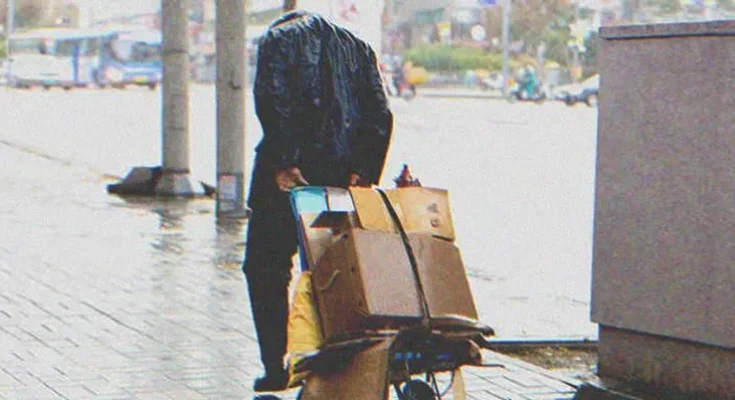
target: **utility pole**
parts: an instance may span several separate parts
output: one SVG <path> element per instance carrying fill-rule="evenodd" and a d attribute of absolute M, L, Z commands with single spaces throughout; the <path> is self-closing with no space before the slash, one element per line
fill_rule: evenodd
<path fill-rule="evenodd" d="M 216 30 L 217 76 L 216 80 L 217 118 L 217 193 L 216 210 L 217 216 L 246 217 L 248 212 L 244 205 L 245 123 L 245 61 L 244 56 L 246 41 L 245 17 L 246 13 L 245 0 L 216 0 Z"/>
<path fill-rule="evenodd" d="M 509 42 L 510 28 L 511 6 L 512 0 L 504 0 L 502 6 L 502 46 L 503 50 L 502 61 L 503 89 L 503 93 L 504 97 L 508 95 L 509 87 L 508 88 L 509 78 Z"/>
<path fill-rule="evenodd" d="M 8 0 L 7 6 L 7 10 L 5 32 L 6 40 L 5 47 L 7 64 L 6 77 L 6 84 L 10 88 L 12 73 L 12 66 L 11 53 L 10 38 L 14 30 L 15 8 L 15 0 Z"/>
<path fill-rule="evenodd" d="M 156 188 L 157 194 L 166 195 L 189 195 L 194 193 L 188 178 L 190 173 L 189 154 L 189 49 L 188 18 L 189 0 L 162 0 L 163 65 L 163 114 L 162 119 L 163 137 L 163 174 Z"/>
<path fill-rule="evenodd" d="M 163 67 L 162 92 L 162 167 L 134 167 L 120 183 L 108 185 L 108 192 L 123 195 L 194 197 L 204 195 L 211 195 L 215 189 L 202 183 L 198 185 L 192 183 L 190 174 L 189 153 L 189 47 L 188 20 L 189 0 L 162 0 Z"/>

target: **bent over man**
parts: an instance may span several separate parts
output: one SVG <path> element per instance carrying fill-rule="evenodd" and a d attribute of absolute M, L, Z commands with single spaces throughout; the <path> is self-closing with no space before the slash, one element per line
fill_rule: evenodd
<path fill-rule="evenodd" d="M 288 189 L 303 184 L 345 187 L 358 184 L 377 184 L 381 176 L 391 137 L 393 118 L 388 106 L 375 54 L 369 45 L 346 30 L 329 22 L 321 16 L 305 12 L 293 12 L 283 16 L 271 25 L 260 43 L 254 92 L 256 113 L 263 129 L 263 137 L 257 147 L 248 203 L 253 212 L 249 222 L 243 271 L 246 277 L 265 375 L 255 380 L 255 391 L 274 391 L 284 389 L 289 378 L 283 364 L 287 341 L 288 287 L 291 279 L 292 259 L 297 250 L 296 224 L 290 208 Z"/>

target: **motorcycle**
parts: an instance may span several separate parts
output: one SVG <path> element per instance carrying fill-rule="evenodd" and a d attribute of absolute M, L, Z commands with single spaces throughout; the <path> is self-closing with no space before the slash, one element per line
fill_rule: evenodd
<path fill-rule="evenodd" d="M 536 85 L 532 94 L 530 97 L 527 94 L 525 88 L 520 85 L 516 83 L 511 88 L 506 98 L 509 102 L 513 103 L 517 101 L 535 102 L 537 104 L 542 104 L 547 98 L 545 91 L 542 89 L 542 85 L 540 83 Z"/>
<path fill-rule="evenodd" d="M 390 81 L 386 84 L 386 90 L 389 96 L 402 98 L 407 101 L 412 100 L 416 95 L 416 89 L 415 85 L 411 84 L 405 80 L 396 83 L 392 80 L 388 80 Z"/>

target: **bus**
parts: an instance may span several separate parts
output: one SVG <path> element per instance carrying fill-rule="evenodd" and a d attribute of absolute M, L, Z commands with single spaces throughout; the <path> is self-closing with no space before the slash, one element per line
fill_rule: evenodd
<path fill-rule="evenodd" d="M 134 30 L 130 31 L 116 32 L 112 40 L 104 42 L 102 49 L 102 63 L 96 78 L 96 84 L 100 87 L 110 86 L 117 88 L 124 88 L 129 85 L 147 86 L 151 89 L 155 89 L 162 79 L 162 37 L 160 32 L 151 30 Z"/>
<path fill-rule="evenodd" d="M 9 84 L 18 88 L 42 87 L 46 88 L 57 87 L 68 89 L 93 85 L 104 87 L 110 86 L 123 88 L 129 84 L 142 85 L 155 88 L 161 80 L 162 70 L 160 32 L 144 30 L 104 30 L 60 28 L 56 29 L 41 29 L 15 34 L 9 40 L 10 65 Z"/>

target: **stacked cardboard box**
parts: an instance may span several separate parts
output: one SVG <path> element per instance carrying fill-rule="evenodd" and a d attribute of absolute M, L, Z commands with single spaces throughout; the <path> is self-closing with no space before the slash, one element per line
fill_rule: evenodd
<path fill-rule="evenodd" d="M 320 315 L 324 336 L 329 342 L 372 329 L 399 328 L 418 324 L 423 320 L 462 320 L 477 321 L 478 317 L 459 249 L 453 243 L 455 237 L 447 192 L 443 190 L 418 187 L 385 190 L 385 197 L 375 189 L 355 188 L 349 189 L 355 211 L 323 212 L 317 215 L 302 217 L 302 232 L 307 239 L 309 257 L 312 268 L 314 293 Z"/>

